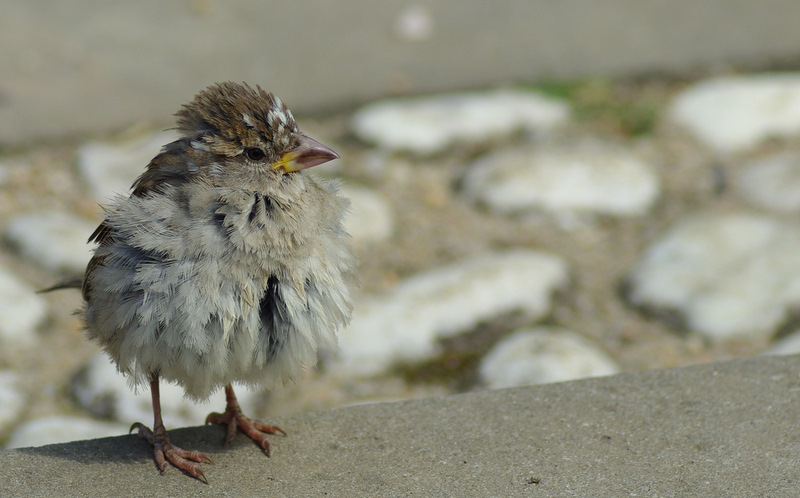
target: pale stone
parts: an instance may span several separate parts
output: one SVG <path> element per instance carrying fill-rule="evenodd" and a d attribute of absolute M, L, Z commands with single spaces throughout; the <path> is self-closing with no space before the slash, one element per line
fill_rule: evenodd
<path fill-rule="evenodd" d="M 795 332 L 783 338 L 766 351 L 763 353 L 767 355 L 793 355 L 800 354 L 800 331 L 795 331 Z"/>
<path fill-rule="evenodd" d="M 15 347 L 27 348 L 37 342 L 36 329 L 46 318 L 47 310 L 46 303 L 40 296 L 36 294 L 34 289 L 20 280 L 5 268 L 0 267 L 0 343 L 5 351 L 11 350 Z"/>
<path fill-rule="evenodd" d="M 435 28 L 435 23 L 429 9 L 425 6 L 418 4 L 412 4 L 403 8 L 396 18 L 394 31 L 400 39 L 411 42 L 420 42 L 429 39 L 434 34 Z"/>
<path fill-rule="evenodd" d="M 569 109 L 566 103 L 528 91 L 508 90 L 498 90 L 493 92 L 451 94 L 438 96 L 381 101 L 367 105 L 356 112 L 352 120 L 352 128 L 360 139 L 391 151 L 403 151 L 418 155 L 429 155 L 442 152 L 458 143 L 480 144 L 521 131 L 535 132 L 548 131 L 565 123 L 569 115 Z"/>
<path fill-rule="evenodd" d="M 535 328 L 516 331 L 496 345 L 482 360 L 479 371 L 483 384 L 490 388 L 501 388 L 566 381 L 588 377 L 610 375 L 620 372 L 619 367 L 600 349 L 582 336 L 567 330 L 555 328 Z"/>
<path fill-rule="evenodd" d="M 24 213 L 13 216 L 5 230 L 5 235 L 19 250 L 24 257 L 52 271 L 82 274 L 91 257 L 92 246 L 86 241 L 97 227 L 97 223 L 61 211 L 42 211 Z"/>
<path fill-rule="evenodd" d="M 9 371 L 0 371 L 0 435 L 5 434 L 20 418 L 24 412 L 26 401 L 24 393 L 20 386 L 22 378 L 17 373 Z"/>
<path fill-rule="evenodd" d="M 44 417 L 32 420 L 20 426 L 12 435 L 5 448 L 13 448 L 34 447 L 66 442 L 124 435 L 128 434 L 129 425 L 104 422 L 84 418 L 64 416 L 53 416 L 51 417 Z"/>
<path fill-rule="evenodd" d="M 567 265 L 557 256 L 539 252 L 519 250 L 485 255 L 439 268 L 410 277 L 384 296 L 359 299 L 356 304 L 352 322 L 340 335 L 340 350 L 333 362 L 334 367 L 343 368 L 358 374 L 375 374 L 399 362 L 416 362 L 431 358 L 438 352 L 437 339 L 455 335 L 472 328 L 482 321 L 513 311 L 519 311 L 534 319 L 548 312 L 552 294 L 556 289 L 564 287 L 569 279 Z"/>
<path fill-rule="evenodd" d="M 743 213 L 718 214 L 702 213 L 684 219 L 651 246 L 630 276 L 630 299 L 634 304 L 679 312 L 686 320 L 689 330 L 715 340 L 740 337 L 769 336 L 800 300 L 800 225 L 759 215 Z"/>
<path fill-rule="evenodd" d="M 738 186 L 744 197 L 751 203 L 756 206 L 778 212 L 793 213 L 800 212 L 800 155 L 787 153 L 783 153 L 750 162 L 744 165 L 738 177 Z"/>
<path fill-rule="evenodd" d="M 394 229 L 394 218 L 389 204 L 383 196 L 370 189 L 348 185 L 343 185 L 340 193 L 351 201 L 351 208 L 344 220 L 345 229 L 351 236 L 356 245 L 365 245 L 385 240 L 390 237 Z"/>
<path fill-rule="evenodd" d="M 177 131 L 172 130 L 145 135 L 120 143 L 87 142 L 78 150 L 78 166 L 94 197 L 99 203 L 106 203 L 116 195 L 128 193 L 135 179 L 145 171 L 147 165 L 161 150 L 163 146 L 174 141 L 180 137 Z"/>
<path fill-rule="evenodd" d="M 660 187 L 658 176 L 650 165 L 628 150 L 599 143 L 586 143 L 576 146 L 558 148 L 506 149 L 491 154 L 477 161 L 465 177 L 464 192 L 467 198 L 485 205 L 494 212 L 501 214 L 516 213 L 539 209 L 565 214 L 588 212 L 624 216 L 641 215 L 648 211 L 659 195 Z"/>
<path fill-rule="evenodd" d="M 714 150 L 730 153 L 746 150 L 772 137 L 786 137 L 800 134 L 800 73 L 765 74 L 718 77 L 702 81 L 692 86 L 677 96 L 669 111 L 672 119 L 692 132 L 695 136 Z"/>

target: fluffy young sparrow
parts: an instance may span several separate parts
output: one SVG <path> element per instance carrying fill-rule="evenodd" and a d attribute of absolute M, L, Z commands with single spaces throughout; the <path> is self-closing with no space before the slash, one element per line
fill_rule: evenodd
<path fill-rule="evenodd" d="M 160 414 L 159 379 L 181 384 L 189 398 L 202 399 L 224 386 L 227 403 L 224 413 L 210 413 L 205 423 L 227 424 L 226 444 L 241 430 L 269 453 L 267 434 L 284 433 L 280 428 L 254 421 L 241 413 L 231 382 L 270 388 L 298 375 L 304 366 L 314 365 L 318 349 L 335 345 L 335 333 L 350 319 L 351 303 L 346 282 L 356 264 L 341 222 L 349 201 L 338 195 L 336 185 L 308 175 L 304 170 L 339 157 L 332 149 L 301 133 L 291 113 L 278 98 L 256 86 L 226 82 L 202 90 L 176 114 L 181 138 L 165 146 L 134 184 L 130 197 L 119 196 L 105 209 L 105 219 L 89 239 L 98 244 L 82 281 L 83 313 L 89 337 L 97 341 L 134 385 L 151 387 L 154 417 L 153 429 L 136 422 L 132 427 L 153 446 L 156 464 L 163 473 L 169 462 L 194 477 L 206 480 L 199 463 L 212 460 L 200 452 L 183 450 L 170 442 Z"/>

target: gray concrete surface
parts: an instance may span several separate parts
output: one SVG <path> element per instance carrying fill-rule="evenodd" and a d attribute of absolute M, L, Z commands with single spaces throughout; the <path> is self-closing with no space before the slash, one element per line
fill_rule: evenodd
<path fill-rule="evenodd" d="M 404 402 L 366 405 L 271 420 L 289 431 L 289 437 L 274 437 L 273 455 L 269 459 L 240 435 L 228 449 L 219 448 L 224 432 L 221 427 L 186 428 L 172 432 L 176 444 L 210 453 L 216 464 L 206 466 L 208 486 L 171 469 L 163 475 L 157 473 L 145 442 L 128 436 L 0 452 L 0 496 L 222 496 L 609 496 L 798 496 L 800 456 L 800 357 L 764 357 L 755 359 L 619 375 L 573 382 Z"/>
<path fill-rule="evenodd" d="M 107 131 L 144 121 L 170 125 L 170 113 L 201 88 L 214 81 L 230 79 L 259 83 L 281 95 L 297 112 L 306 113 L 349 106 L 389 94 L 429 92 L 546 79 L 649 72 L 672 73 L 733 62 L 764 64 L 776 58 L 798 57 L 800 4 L 793 0 L 703 0 L 609 0 L 460 1 L 417 2 L 427 14 L 429 34 L 415 40 L 396 28 L 410 3 L 401 0 L 280 2 L 255 0 L 162 2 L 157 0 L 62 2 L 52 0 L 0 1 L 0 9 L 0 145 Z"/>

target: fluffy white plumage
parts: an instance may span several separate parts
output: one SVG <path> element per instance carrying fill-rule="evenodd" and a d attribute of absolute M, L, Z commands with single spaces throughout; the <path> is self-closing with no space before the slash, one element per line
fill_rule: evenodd
<path fill-rule="evenodd" d="M 335 194 L 335 187 L 305 175 L 301 181 L 264 193 L 198 184 L 185 185 L 183 195 L 176 195 L 173 188 L 143 197 L 119 198 L 106 210 L 106 224 L 115 231 L 114 242 L 100 247 L 95 255 L 104 261 L 91 275 L 92 299 L 86 304 L 85 317 L 91 337 L 99 341 L 124 373 L 131 375 L 135 384 L 146 386 L 153 372 L 184 387 L 189 397 L 204 398 L 217 388 L 234 381 L 271 387 L 299 374 L 301 367 L 315 364 L 317 349 L 335 345 L 335 332 L 349 320 L 351 305 L 344 280 L 354 265 L 340 221 L 349 201 Z M 181 198 L 189 200 L 184 205 L 175 201 Z"/>

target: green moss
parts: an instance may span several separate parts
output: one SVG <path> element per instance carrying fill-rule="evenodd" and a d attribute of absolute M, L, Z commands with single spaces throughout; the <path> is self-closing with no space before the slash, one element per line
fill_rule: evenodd
<path fill-rule="evenodd" d="M 605 132 L 616 133 L 625 136 L 643 136 L 652 132 L 661 111 L 667 100 L 667 86 L 658 82 L 636 81 L 617 82 L 605 79 L 590 79 L 579 81 L 547 81 L 531 87 L 543 94 L 569 102 L 572 108 L 574 118 L 579 122 L 597 127 Z"/>

